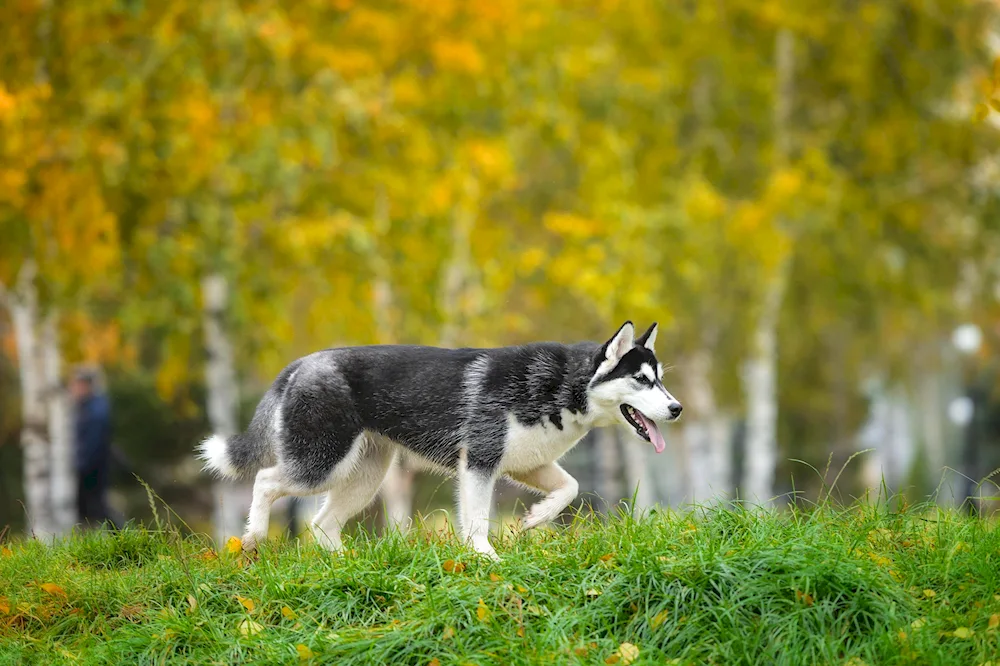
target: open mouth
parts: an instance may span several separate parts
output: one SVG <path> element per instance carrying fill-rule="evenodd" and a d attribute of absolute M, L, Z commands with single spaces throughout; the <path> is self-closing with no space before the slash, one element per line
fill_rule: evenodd
<path fill-rule="evenodd" d="M 653 444 L 654 448 L 657 453 L 662 453 L 665 449 L 665 441 L 658 427 L 653 420 L 645 416 L 642 412 L 627 404 L 622 404 L 620 408 L 626 420 L 635 430 L 640 437 Z"/>

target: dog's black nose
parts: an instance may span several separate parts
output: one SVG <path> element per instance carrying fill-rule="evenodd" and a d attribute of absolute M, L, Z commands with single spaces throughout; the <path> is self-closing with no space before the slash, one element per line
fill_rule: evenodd
<path fill-rule="evenodd" d="M 672 418 L 677 418 L 683 410 L 682 404 L 675 402 L 669 406 L 669 410 L 671 414 Z"/>

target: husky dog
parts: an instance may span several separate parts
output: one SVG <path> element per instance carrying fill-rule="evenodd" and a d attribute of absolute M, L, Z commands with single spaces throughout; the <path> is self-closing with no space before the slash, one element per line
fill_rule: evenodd
<path fill-rule="evenodd" d="M 475 550 L 493 559 L 497 556 L 488 539 L 493 487 L 500 475 L 546 496 L 527 512 L 522 526 L 527 529 L 553 519 L 578 496 L 578 482 L 556 462 L 592 428 L 620 423 L 629 426 L 660 454 L 666 446 L 658 425 L 678 419 L 683 407 L 662 385 L 663 369 L 653 352 L 658 327 L 655 323 L 637 340 L 632 322 L 625 322 L 607 342 L 566 345 L 550 342 L 489 349 L 446 349 L 418 346 L 371 346 L 327 349 L 299 359 L 284 368 L 262 399 L 246 432 L 229 438 L 209 437 L 198 448 L 206 469 L 226 478 L 256 478 L 243 547 L 250 551 L 266 536 L 271 504 L 282 496 L 326 493 L 325 501 L 311 525 L 318 542 L 330 550 L 340 549 L 342 526 L 371 503 L 398 449 L 403 448 L 427 467 L 456 475 L 461 535 Z"/>

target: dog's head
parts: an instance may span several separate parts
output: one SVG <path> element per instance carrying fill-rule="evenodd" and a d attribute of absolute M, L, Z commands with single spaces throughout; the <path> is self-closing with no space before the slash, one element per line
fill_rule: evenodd
<path fill-rule="evenodd" d="M 595 371 L 588 388 L 591 403 L 606 415 L 634 429 L 640 437 L 652 443 L 658 454 L 665 449 L 665 441 L 659 429 L 660 424 L 678 420 L 683 407 L 667 390 L 662 383 L 663 369 L 656 357 L 654 349 L 657 327 L 656 322 L 639 338 L 635 340 L 633 323 L 626 321 L 612 338 L 603 344 L 595 360 Z"/>

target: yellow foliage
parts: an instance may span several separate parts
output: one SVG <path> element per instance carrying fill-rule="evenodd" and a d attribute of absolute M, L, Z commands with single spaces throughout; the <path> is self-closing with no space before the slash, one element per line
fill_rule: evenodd
<path fill-rule="evenodd" d="M 546 229 L 558 235 L 576 239 L 586 239 L 597 235 L 602 232 L 603 226 L 600 222 L 568 213 L 547 213 L 543 220 L 543 224 Z"/>
<path fill-rule="evenodd" d="M 435 64 L 443 70 L 475 75 L 483 73 L 484 68 L 484 60 L 474 43 L 464 40 L 440 39 L 433 43 L 431 50 Z"/>
<path fill-rule="evenodd" d="M 685 194 L 684 205 L 685 211 L 692 221 L 698 223 L 716 219 L 724 214 L 726 207 L 724 199 L 710 184 L 703 180 L 696 180 Z"/>

